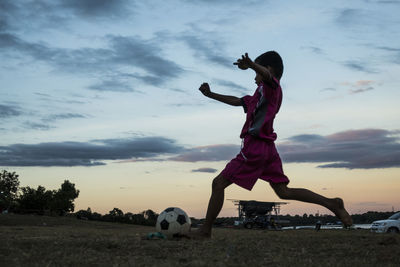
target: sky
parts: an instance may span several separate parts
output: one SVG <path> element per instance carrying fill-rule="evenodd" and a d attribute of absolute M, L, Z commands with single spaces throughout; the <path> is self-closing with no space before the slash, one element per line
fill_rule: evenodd
<path fill-rule="evenodd" d="M 213 179 L 240 150 L 240 131 L 246 117 L 242 108 L 229 106 L 203 96 L 198 90 L 202 82 L 209 82 L 212 91 L 239 97 L 252 94 L 256 88 L 253 71 L 239 69 L 231 63 L 247 52 L 252 59 L 269 50 L 276 50 L 283 57 L 284 71 L 282 79 L 283 103 L 273 125 L 278 137 L 276 144 L 282 159 L 285 173 L 291 181 L 289 186 L 307 188 L 329 197 L 342 196 L 350 213 L 400 210 L 400 87 L 400 1 L 294 1 L 174 0 L 168 1 L 86 0 L 24 0 L 20 1 L 0 0 L 0 169 L 17 172 L 22 186 L 57 188 L 68 178 L 81 192 L 75 202 L 76 210 L 89 208 L 104 214 L 116 207 L 133 214 L 150 208 L 158 213 L 170 206 L 180 207 L 193 217 L 204 218 Z M 234 185 L 226 189 L 225 204 L 220 216 L 237 216 L 237 208 L 230 199 L 280 201 L 266 182 L 258 181 L 251 192 Z M 325 207 L 288 200 L 281 210 L 283 214 L 330 213 Z"/>

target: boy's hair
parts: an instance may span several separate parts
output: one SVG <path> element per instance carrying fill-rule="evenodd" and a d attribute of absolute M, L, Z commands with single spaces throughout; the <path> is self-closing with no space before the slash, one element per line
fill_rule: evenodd
<path fill-rule="evenodd" d="M 265 67 L 269 66 L 273 69 L 277 79 L 280 80 L 282 76 L 284 67 L 283 68 L 283 63 L 282 59 L 279 54 L 275 51 L 269 51 L 262 54 L 255 59 L 255 62 Z"/>

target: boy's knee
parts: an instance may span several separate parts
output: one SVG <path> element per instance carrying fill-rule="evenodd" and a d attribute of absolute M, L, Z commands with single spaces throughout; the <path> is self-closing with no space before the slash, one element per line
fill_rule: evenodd
<path fill-rule="evenodd" d="M 232 184 L 222 176 L 220 175 L 213 179 L 212 184 L 212 190 L 222 191 L 223 190 L 230 184 Z"/>
<path fill-rule="evenodd" d="M 285 191 L 282 191 L 278 193 L 279 198 L 284 199 L 290 199 L 290 195 L 289 192 Z"/>
<path fill-rule="evenodd" d="M 221 186 L 221 183 L 219 179 L 217 178 L 219 177 L 217 177 L 213 179 L 212 184 L 212 189 L 215 190 L 221 190 L 225 189 Z"/>
<path fill-rule="evenodd" d="M 276 185 L 272 186 L 275 192 L 278 196 L 279 198 L 284 199 L 290 199 L 291 197 L 290 193 L 291 193 L 289 188 L 286 185 L 282 184 L 278 184 L 280 185 Z"/>

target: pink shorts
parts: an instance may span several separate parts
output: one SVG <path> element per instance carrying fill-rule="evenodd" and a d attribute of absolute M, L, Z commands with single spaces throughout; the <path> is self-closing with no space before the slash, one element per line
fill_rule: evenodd
<path fill-rule="evenodd" d="M 227 164 L 225 168 L 221 173 L 223 177 L 240 186 L 248 190 L 251 190 L 258 179 L 262 179 L 271 183 L 289 183 L 288 177 L 284 174 L 280 157 L 276 149 L 274 142 L 269 142 L 258 139 L 248 135 L 245 138 L 243 147 L 238 155 Z"/>

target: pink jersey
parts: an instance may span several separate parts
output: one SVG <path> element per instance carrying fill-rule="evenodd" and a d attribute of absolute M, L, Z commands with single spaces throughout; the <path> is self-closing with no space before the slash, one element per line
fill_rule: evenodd
<path fill-rule="evenodd" d="M 280 108 L 282 100 L 282 90 L 278 80 L 274 78 L 270 83 L 262 82 L 258 87 L 253 95 L 254 96 L 247 95 L 241 98 L 244 110 L 247 114 L 245 123 L 241 132 L 240 137 L 243 138 L 248 134 L 266 141 L 276 141 L 277 136 L 273 128 L 273 121 Z"/>
<path fill-rule="evenodd" d="M 273 129 L 273 121 L 280 108 L 282 100 L 282 91 L 278 80 L 274 79 L 269 83 L 262 82 L 258 87 L 253 96 L 246 96 L 241 99 L 244 109 L 247 114 L 245 123 L 240 136 L 243 140 L 242 148 L 239 154 L 227 164 L 221 174 L 227 179 L 236 184 L 246 189 L 251 190 L 258 179 L 267 181 L 273 184 L 280 183 L 289 183 L 288 177 L 284 174 L 281 160 L 275 146 L 274 142 L 277 136 Z"/>

